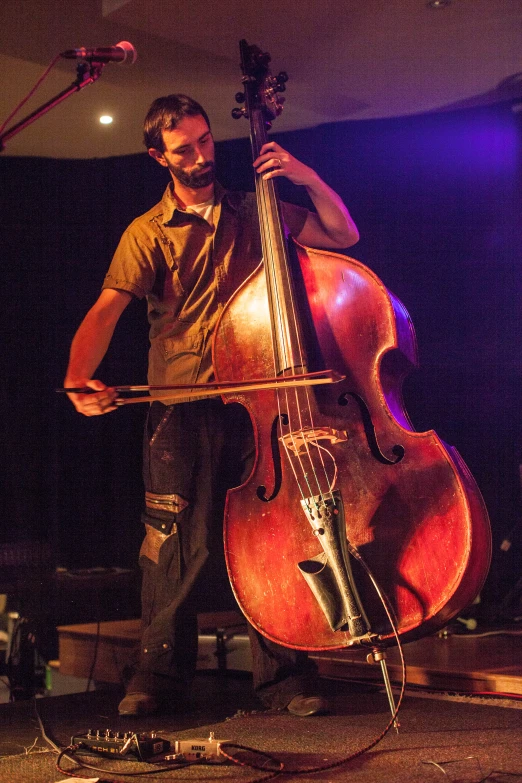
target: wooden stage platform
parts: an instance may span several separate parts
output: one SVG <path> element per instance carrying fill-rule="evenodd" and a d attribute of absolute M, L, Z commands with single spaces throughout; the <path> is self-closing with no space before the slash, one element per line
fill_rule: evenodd
<path fill-rule="evenodd" d="M 522 628 L 513 625 L 505 627 L 478 629 L 474 632 L 452 633 L 450 628 L 445 632 L 403 645 L 408 685 L 464 693 L 504 693 L 522 696 Z M 61 673 L 108 683 L 123 683 L 125 667 L 129 665 L 139 641 L 139 620 L 101 622 L 97 638 L 97 623 L 63 626 L 59 627 L 59 656 Z M 365 650 L 344 649 L 336 651 L 322 652 L 313 655 L 318 664 L 321 675 L 330 678 L 351 680 L 382 681 L 380 665 L 367 663 Z M 200 634 L 215 638 L 216 668 L 226 669 L 229 650 L 233 639 L 248 648 L 244 618 L 238 612 L 217 612 L 198 615 Z M 401 677 L 400 657 L 397 648 L 390 648 L 386 654 L 391 681 L 399 684 Z"/>

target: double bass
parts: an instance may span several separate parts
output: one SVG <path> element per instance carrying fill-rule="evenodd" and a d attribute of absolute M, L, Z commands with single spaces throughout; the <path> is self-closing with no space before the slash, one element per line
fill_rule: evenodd
<path fill-rule="evenodd" d="M 250 414 L 256 445 L 255 463 L 246 482 L 228 492 L 224 522 L 225 555 L 231 584 L 239 606 L 251 624 L 266 637 L 290 648 L 317 651 L 376 642 L 381 645 L 413 640 L 443 627 L 478 595 L 488 571 L 491 549 L 488 516 L 476 483 L 456 449 L 444 443 L 433 431 L 415 432 L 405 409 L 402 394 L 403 379 L 418 364 L 413 324 L 404 306 L 364 264 L 342 254 L 304 247 L 286 235 L 274 180 L 257 177 L 256 188 L 263 253 L 262 265 L 239 287 L 224 309 L 214 336 L 213 355 L 217 381 L 239 388 L 250 379 L 303 379 L 281 387 L 225 394 L 225 402 L 241 402 Z M 268 53 L 240 41 L 244 93 L 235 97 L 246 105 L 234 113 L 248 117 L 254 160 L 267 139 L 267 130 L 280 112 L 286 75 L 271 76 Z M 316 386 L 309 379 L 318 375 L 329 381 Z"/>

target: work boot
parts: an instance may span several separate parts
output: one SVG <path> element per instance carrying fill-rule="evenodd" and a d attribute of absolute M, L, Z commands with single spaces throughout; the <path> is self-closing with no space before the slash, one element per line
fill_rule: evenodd
<path fill-rule="evenodd" d="M 306 717 L 328 713 L 330 710 L 330 703 L 323 697 L 318 695 L 308 696 L 304 694 L 298 694 L 290 701 L 286 708 L 290 714 L 301 717 Z"/>
<path fill-rule="evenodd" d="M 127 694 L 120 703 L 118 707 L 119 716 L 147 716 L 156 714 L 160 709 L 160 705 L 159 701 L 154 695 L 144 692 L 133 692 Z"/>

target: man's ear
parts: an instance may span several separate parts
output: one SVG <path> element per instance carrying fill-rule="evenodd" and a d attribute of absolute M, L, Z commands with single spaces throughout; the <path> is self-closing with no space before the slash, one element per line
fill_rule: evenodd
<path fill-rule="evenodd" d="M 162 166 L 167 167 L 168 164 L 162 152 L 154 148 L 148 148 L 148 154 Z"/>

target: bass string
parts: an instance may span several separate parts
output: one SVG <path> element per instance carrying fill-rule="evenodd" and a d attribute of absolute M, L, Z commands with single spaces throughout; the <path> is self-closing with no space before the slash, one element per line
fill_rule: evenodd
<path fill-rule="evenodd" d="M 280 439 L 303 501 L 312 502 L 319 512 L 317 498 L 322 499 L 329 494 L 331 498 L 337 475 L 337 467 L 332 453 L 307 436 L 307 429 L 303 421 L 302 409 L 306 409 L 309 431 L 315 432 L 314 420 L 310 398 L 310 390 L 306 387 L 302 390 L 296 389 L 276 393 L 278 409 Z M 267 277 L 267 286 L 272 295 L 273 310 L 278 322 L 273 326 L 278 329 L 285 347 L 284 355 L 293 356 L 292 346 L 288 345 L 289 335 L 284 325 L 288 315 L 287 305 L 282 301 L 276 281 L 276 247 L 284 247 L 285 238 L 280 219 L 270 221 L 280 233 L 274 238 L 268 230 L 270 212 L 276 209 L 275 187 L 272 180 L 264 180 L 260 178 L 257 183 L 257 196 L 265 270 Z M 306 372 L 305 362 L 300 330 L 297 326 L 298 318 L 293 286 L 289 284 L 285 287 L 289 294 L 290 316 L 295 327 L 292 331 L 297 336 L 299 357 L 301 372 Z M 323 452 L 328 454 L 334 466 L 334 477 L 329 479 L 324 459 Z M 282 398 L 288 415 L 288 436 L 282 434 L 283 411 Z M 273 350 L 274 376 L 278 371 L 275 344 Z M 289 275 L 288 264 L 284 264 L 282 272 Z M 311 453 L 310 442 L 315 446 L 314 455 Z M 297 410 L 297 419 L 292 412 Z M 286 442 L 289 436 L 291 446 Z M 292 368 L 295 373 L 297 368 Z"/>

